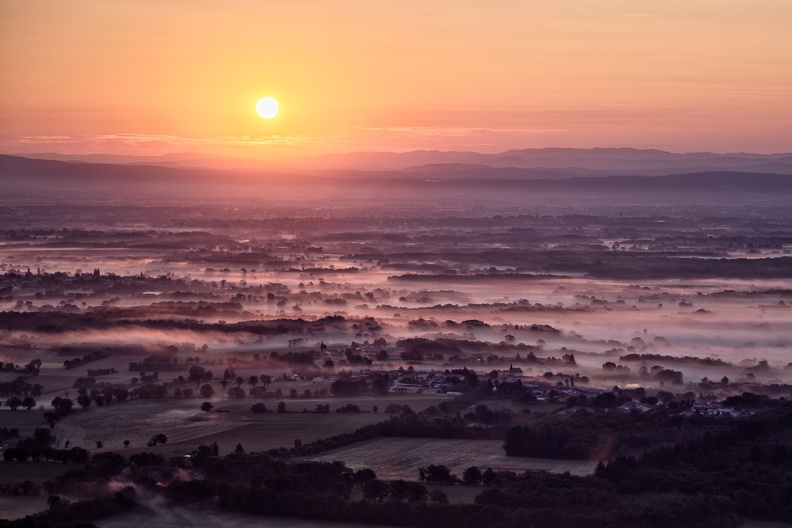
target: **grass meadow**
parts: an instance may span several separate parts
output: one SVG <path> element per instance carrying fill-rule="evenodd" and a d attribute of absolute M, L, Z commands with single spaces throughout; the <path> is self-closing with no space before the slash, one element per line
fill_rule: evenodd
<path fill-rule="evenodd" d="M 506 456 L 502 448 L 502 440 L 458 440 L 415 438 L 378 438 L 309 458 L 322 461 L 343 460 L 352 469 L 370 468 L 382 479 L 418 480 L 418 468 L 434 464 L 441 464 L 447 466 L 460 478 L 465 469 L 471 466 L 478 466 L 482 471 L 487 468 L 495 470 L 510 470 L 520 473 L 528 470 L 547 471 L 558 473 L 568 472 L 575 475 L 587 475 L 592 473 L 596 465 L 597 461 L 581 461 L 512 457 Z"/>

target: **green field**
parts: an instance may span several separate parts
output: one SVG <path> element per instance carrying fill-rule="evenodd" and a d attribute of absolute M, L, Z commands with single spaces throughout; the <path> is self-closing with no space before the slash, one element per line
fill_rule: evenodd
<path fill-rule="evenodd" d="M 237 444 L 241 443 L 246 452 L 261 451 L 283 447 L 292 447 L 296 438 L 305 443 L 352 431 L 369 424 L 384 420 L 387 416 L 380 413 L 342 414 L 331 413 L 327 414 L 294 413 L 255 415 L 251 413 L 251 417 L 244 422 L 235 422 L 236 426 L 226 430 L 177 442 L 170 442 L 164 446 L 130 449 L 119 451 L 125 454 L 140 451 L 158 452 L 167 457 L 188 454 L 200 444 L 218 443 L 221 455 L 232 452 Z"/>
<path fill-rule="evenodd" d="M 259 400 L 249 399 L 237 400 L 213 399 L 214 409 L 211 413 L 203 413 L 199 408 L 203 400 L 199 398 L 183 399 L 170 398 L 135 400 L 97 408 L 80 409 L 56 424 L 55 432 L 62 447 L 68 439 L 71 445 L 96 451 L 96 441 L 103 441 L 105 450 L 114 449 L 132 452 L 151 449 L 145 445 L 154 434 L 163 433 L 169 438 L 168 445 L 156 448 L 169 455 L 182 455 L 191 451 L 199 444 L 217 441 L 223 452 L 229 452 L 240 441 L 247 451 L 293 446 L 294 440 L 299 438 L 304 443 L 346 432 L 351 432 L 365 425 L 389 418 L 382 410 L 391 403 L 406 404 L 417 410 L 447 399 L 443 396 L 400 395 L 396 396 L 351 398 L 284 399 L 287 413 L 254 414 L 249 408 Z M 332 410 L 352 402 L 364 410 L 371 410 L 376 404 L 381 411 L 353 414 L 336 413 Z M 318 404 L 330 404 L 331 412 L 327 414 L 303 413 L 303 409 L 314 410 Z M 275 409 L 277 402 L 270 400 L 266 402 L 268 408 Z M 130 449 L 124 449 L 123 441 L 130 440 Z"/>
<path fill-rule="evenodd" d="M 460 478 L 465 468 L 476 465 L 481 469 L 508 470 L 520 473 L 529 470 L 542 470 L 557 473 L 569 472 L 575 475 L 587 475 L 592 473 L 596 465 L 597 461 L 580 461 L 514 457 L 507 457 L 502 448 L 502 442 L 498 440 L 458 440 L 407 438 L 380 438 L 308 458 L 323 461 L 342 460 L 352 469 L 367 468 L 373 469 L 379 478 L 418 480 L 418 468 L 434 464 L 446 465 Z"/>

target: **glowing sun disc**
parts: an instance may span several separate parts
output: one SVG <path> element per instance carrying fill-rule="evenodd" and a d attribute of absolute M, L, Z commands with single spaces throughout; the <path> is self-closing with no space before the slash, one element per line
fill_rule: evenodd
<path fill-rule="evenodd" d="M 276 116 L 279 110 L 279 106 L 276 100 L 271 97 L 264 97 L 257 102 L 256 106 L 256 110 L 259 116 L 266 119 L 270 119 Z"/>

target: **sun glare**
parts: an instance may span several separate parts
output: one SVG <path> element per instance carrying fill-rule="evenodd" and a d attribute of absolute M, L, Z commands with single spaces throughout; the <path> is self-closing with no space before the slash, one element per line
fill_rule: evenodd
<path fill-rule="evenodd" d="M 278 113 L 279 109 L 279 106 L 276 100 L 271 97 L 264 97 L 257 102 L 256 106 L 256 110 L 259 116 L 266 119 L 270 119 L 275 117 Z"/>

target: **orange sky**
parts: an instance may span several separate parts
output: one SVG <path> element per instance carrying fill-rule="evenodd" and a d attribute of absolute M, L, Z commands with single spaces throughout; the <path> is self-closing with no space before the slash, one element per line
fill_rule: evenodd
<path fill-rule="evenodd" d="M 190 151 L 276 159 L 282 154 L 421 149 L 499 151 L 511 148 L 555 146 L 631 146 L 683 151 L 792 151 L 792 0 L 692 0 L 635 1 L 621 0 L 402 0 L 274 0 L 0 0 L 0 152 L 34 152 L 155 154 Z M 282 109 L 278 117 L 267 122 L 254 113 L 258 97 L 275 96 Z"/>

